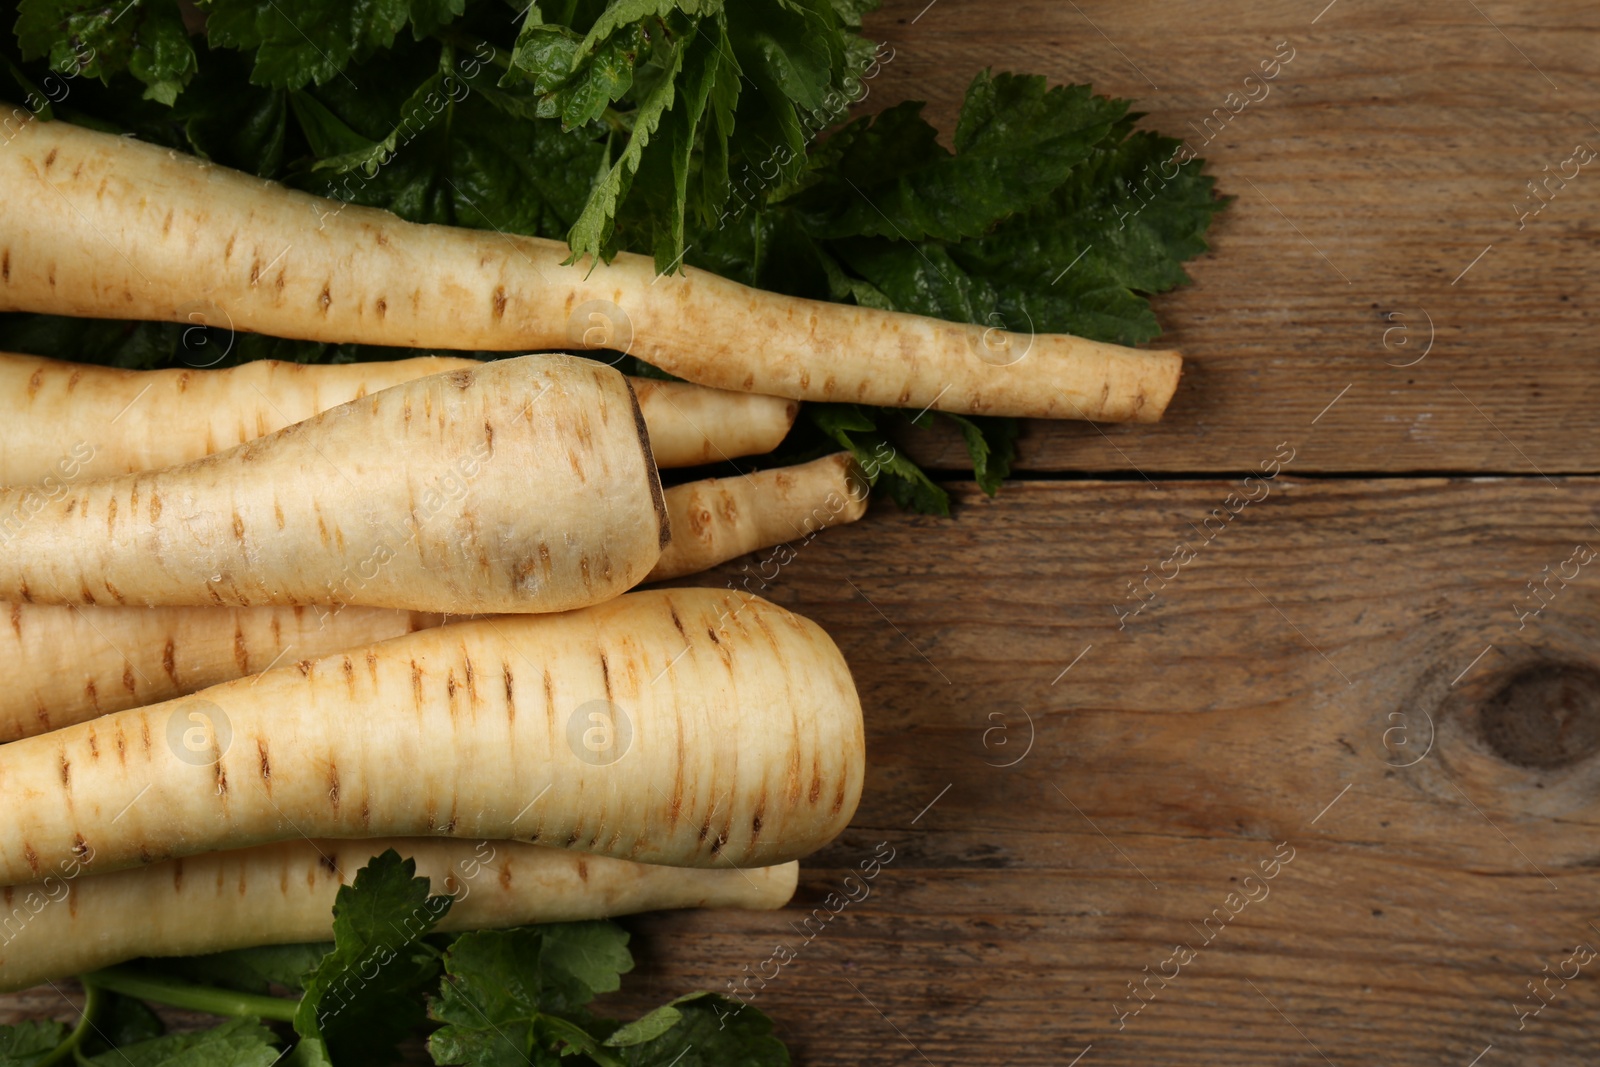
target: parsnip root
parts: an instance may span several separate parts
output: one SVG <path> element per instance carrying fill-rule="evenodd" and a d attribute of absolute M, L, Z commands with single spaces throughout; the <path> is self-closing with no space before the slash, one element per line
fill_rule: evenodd
<path fill-rule="evenodd" d="M 865 514 L 869 489 L 849 453 L 838 453 L 806 464 L 757 472 L 753 474 L 692 482 L 667 493 L 667 508 L 674 536 L 646 581 L 660 581 L 697 573 L 749 552 L 803 538 L 827 526 L 853 522 Z"/>
<path fill-rule="evenodd" d="M 364 646 L 445 623 L 445 615 L 382 608 L 307 606 L 217 607 L 88 607 L 13 603 L 0 606 L 0 668 L 6 680 L 0 687 L 0 742 L 10 742 L 126 709 L 164 701 L 275 667 Z"/>
<path fill-rule="evenodd" d="M 0 490 L 0 600 L 49 603 L 157 605 L 348 604 L 444 612 L 557 611 L 605 600 L 638 583 L 655 563 L 669 535 L 660 486 L 631 390 L 618 371 L 571 356 L 527 356 L 403 383 L 221 453 L 174 468 L 92 481 Z"/>
<path fill-rule="evenodd" d="M 833 839 L 851 819 L 862 789 L 865 753 L 861 709 L 847 665 L 820 627 L 756 597 L 727 591 L 668 589 L 634 593 L 582 611 L 451 624 L 204 690 L 190 697 L 117 714 L 0 747 L 0 778 L 8 804 L 0 829 L 0 885 L 34 881 L 74 860 L 96 873 L 182 856 L 300 837 L 438 836 L 524 840 L 646 862 L 683 866 L 764 866 L 802 857 Z"/>
<path fill-rule="evenodd" d="M 266 359 L 223 370 L 176 369 L 132 371 L 0 353 L 0 486 L 35 484 L 49 478 L 91 479 L 158 469 L 185 463 L 277 431 L 327 410 L 386 388 L 432 374 L 479 368 L 477 360 L 433 356 L 376 363 L 303 365 Z M 768 452 L 780 443 L 795 419 L 795 401 L 644 378 L 632 379 L 658 467 L 684 467 Z"/>
<path fill-rule="evenodd" d="M 404 838 L 363 841 L 293 841 L 191 857 L 103 875 L 71 878 L 55 873 L 37 882 L 0 890 L 0 991 L 12 991 L 146 956 L 197 955 L 253 946 L 330 940 L 334 896 L 370 858 L 390 848 L 416 861 L 418 875 L 429 878 L 432 892 L 457 898 L 436 929 L 444 932 L 602 918 L 653 910 L 688 908 L 782 908 L 794 893 L 798 863 L 743 870 L 696 870 L 649 865 L 516 842 Z"/>
<path fill-rule="evenodd" d="M 0 666 L 8 682 L 0 688 L 0 743 L 16 740 L 119 711 L 174 698 L 285 663 L 317 658 L 443 624 L 449 616 L 396 609 L 312 606 L 140 608 L 136 607 L 18 604 L 0 605 Z M 676 534 L 646 581 L 660 581 L 703 571 L 744 554 L 808 536 L 826 526 L 855 521 L 865 512 L 865 491 L 848 456 L 841 454 L 802 465 L 759 472 L 750 476 L 692 482 L 665 490 L 666 509 Z"/>
<path fill-rule="evenodd" d="M 589 345 L 627 350 L 665 371 L 702 385 L 790 398 L 937 409 L 953 412 L 1119 421 L 1158 420 L 1178 384 L 1182 361 L 1176 352 L 1137 350 L 1061 335 L 1033 335 L 761 292 L 697 269 L 657 278 L 650 258 L 622 253 L 610 265 L 562 265 L 570 250 L 560 242 L 403 222 L 391 214 L 317 198 L 133 139 L 35 119 L 23 124 L 0 156 L 0 310 L 193 322 L 291 338 L 415 347 L 521 351 Z"/>

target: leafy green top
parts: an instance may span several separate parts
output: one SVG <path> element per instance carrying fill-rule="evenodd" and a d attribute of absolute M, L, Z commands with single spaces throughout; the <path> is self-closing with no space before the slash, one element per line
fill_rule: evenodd
<path fill-rule="evenodd" d="M 79 1027 L 41 1021 L 0 1028 L 0 1067 L 45 1067 L 78 1057 L 108 1067 L 267 1067 L 280 1061 L 298 1067 L 351 1067 L 392 1062 L 399 1040 L 432 1027 L 428 1048 L 436 1063 L 489 1067 L 584 1067 L 788 1067 L 788 1053 L 761 1012 L 713 994 L 691 993 L 627 1024 L 599 1016 L 587 1007 L 597 994 L 616 990 L 633 964 L 627 933 L 611 921 L 565 923 L 448 937 L 431 933 L 450 908 L 450 897 L 429 897 L 427 880 L 416 877 L 414 862 L 390 850 L 370 861 L 336 897 L 332 945 L 264 947 L 184 960 L 149 961 L 82 977 L 91 994 Z M 163 1036 L 161 1022 L 141 1001 L 105 991 L 132 975 L 143 996 L 235 1016 L 212 1030 Z M 265 1004 L 292 1021 L 298 1040 L 286 1056 L 276 1035 L 249 1014 Z M 297 1000 L 238 997 L 233 990 L 256 992 L 269 986 L 302 991 Z"/>
<path fill-rule="evenodd" d="M 981 72 L 973 79 L 948 150 L 913 101 L 840 125 L 894 51 L 859 32 L 869 0 L 552 0 L 525 6 L 486 0 L 198 0 L 206 37 L 187 36 L 177 0 L 16 0 L 17 50 L 0 49 L 17 91 L 38 113 L 135 135 L 348 202 L 385 208 L 409 219 L 566 239 L 576 260 L 629 250 L 650 253 L 663 271 L 688 263 L 770 290 L 1033 332 L 1062 332 L 1133 345 L 1160 333 L 1146 296 L 1186 282 L 1182 263 L 1205 249 L 1204 233 L 1223 202 L 1181 143 L 1136 130 L 1127 102 L 1095 96 L 1086 85 L 1048 87 L 1043 78 Z M 0 348 L 139 367 L 180 360 L 194 367 L 266 357 L 306 360 L 396 359 L 408 351 L 224 336 L 170 324 L 134 324 L 0 315 Z M 843 444 L 870 458 L 905 419 L 878 409 L 807 405 L 808 418 L 780 458 L 788 462 Z M 993 493 L 1010 468 L 1016 422 L 935 416 L 959 427 L 983 489 Z M 901 502 L 925 511 L 947 511 L 945 492 L 892 447 L 870 466 Z"/>

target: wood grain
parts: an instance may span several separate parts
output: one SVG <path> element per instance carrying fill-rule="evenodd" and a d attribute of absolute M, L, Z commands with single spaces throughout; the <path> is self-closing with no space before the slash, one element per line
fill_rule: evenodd
<path fill-rule="evenodd" d="M 1323 1063 L 1313 1044 L 1334 1063 L 1465 1064 L 1492 1042 L 1502 1063 L 1579 1064 L 1600 1033 L 1600 993 L 1587 973 L 1517 1032 L 1527 982 L 1557 968 L 1579 941 L 1599 945 L 1600 759 L 1542 772 L 1511 767 L 1482 741 L 1476 709 L 1515 673 L 1542 662 L 1594 663 L 1600 615 L 1600 570 L 1586 570 L 1520 633 L 1514 608 L 1530 580 L 1592 538 L 1600 481 L 1296 480 L 1283 475 L 1207 545 L 1192 532 L 1238 482 L 1019 484 L 993 503 L 967 491 L 959 519 L 932 532 L 917 518 L 885 512 L 810 545 L 768 594 L 820 621 L 845 649 L 864 693 L 871 765 L 865 802 L 850 832 L 807 870 L 797 907 L 773 916 L 665 916 L 641 921 L 647 991 L 657 995 L 742 978 L 780 943 L 802 944 L 792 925 L 883 840 L 899 851 L 865 902 L 848 906 L 754 1002 L 776 1015 L 804 1064 L 891 1064 L 927 1061 L 1065 1064 L 1092 1042 L 1085 1064 Z M 1143 567 L 1167 558 L 1180 540 L 1197 553 L 1155 603 L 1121 630 L 1111 605 Z M 1206 947 L 1196 926 L 1286 841 L 1295 857 Z M 1127 985 L 1160 968 L 1180 943 L 1199 954 L 1121 1030 L 1112 1007 L 1132 1008 Z"/>
<path fill-rule="evenodd" d="M 967 82 L 982 67 L 1039 73 L 1135 100 L 1147 127 L 1187 140 L 1207 158 L 1221 192 L 1238 198 L 1213 227 L 1212 252 L 1191 264 L 1194 285 L 1156 300 L 1165 338 L 1188 357 L 1185 379 L 1162 425 L 1135 428 L 1035 422 L 1022 449 L 1021 466 L 1050 471 L 1215 471 L 1236 469 L 1350 388 L 1322 421 L 1328 443 L 1306 465 L 1322 472 L 1600 470 L 1600 382 L 1592 375 L 1597 289 L 1593 247 L 1600 218 L 1600 175 L 1587 168 L 1520 232 L 1515 205 L 1582 142 L 1600 151 L 1600 66 L 1594 62 L 1600 7 L 1582 0 L 1418 0 L 1403 4 L 1318 0 L 1167 3 L 1029 0 L 998 6 L 961 0 L 892 0 L 867 28 L 896 51 L 870 89 L 868 108 L 908 98 L 928 99 L 930 119 L 949 130 Z M 1265 99 L 1244 109 L 1207 145 L 1203 123 L 1285 39 L 1296 53 Z M 955 470 L 966 462 L 957 439 L 942 434 L 914 446 L 923 462 Z"/>

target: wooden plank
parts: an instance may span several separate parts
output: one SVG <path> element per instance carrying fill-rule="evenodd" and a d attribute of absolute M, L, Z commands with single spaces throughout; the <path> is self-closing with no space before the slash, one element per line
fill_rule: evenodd
<path fill-rule="evenodd" d="M 1515 206 L 1581 142 L 1600 150 L 1596 40 L 1600 8 L 1583 0 L 1378 3 L 1368 0 L 1227 3 L 1211 0 L 1179 4 L 1029 0 L 999 6 L 952 0 L 891 0 L 867 28 L 896 51 L 872 84 L 867 107 L 907 98 L 928 99 L 930 119 L 948 130 L 970 76 L 985 67 L 1040 73 L 1135 99 L 1149 126 L 1201 148 L 1222 192 L 1239 198 L 1214 227 L 1213 251 L 1191 265 L 1194 285 L 1156 301 L 1170 343 L 1188 356 L 1187 376 L 1163 424 L 1133 428 L 1037 422 L 1023 446 L 1021 466 L 1039 470 L 1223 471 L 1272 446 L 1349 388 L 1319 424 L 1327 440 L 1305 464 L 1323 472 L 1600 470 L 1600 383 L 1591 373 L 1599 271 L 1591 249 L 1600 215 L 1600 178 L 1586 169 L 1520 230 Z M 1266 98 L 1242 110 L 1207 145 L 1205 121 L 1285 39 L 1296 52 Z M 940 435 L 912 449 L 926 464 L 958 470 L 965 458 L 954 436 Z"/>

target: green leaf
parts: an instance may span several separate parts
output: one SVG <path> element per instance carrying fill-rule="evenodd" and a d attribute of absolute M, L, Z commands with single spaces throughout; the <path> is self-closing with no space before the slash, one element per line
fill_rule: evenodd
<path fill-rule="evenodd" d="M 69 1031 L 65 1024 L 52 1021 L 26 1021 L 15 1025 L 0 1027 L 0 1067 L 34 1067 L 66 1039 Z"/>
<path fill-rule="evenodd" d="M 210 45 L 256 52 L 251 80 L 256 84 L 278 88 L 300 88 L 311 83 L 321 84 L 348 75 L 343 72 L 348 63 L 393 45 L 398 32 L 410 25 L 417 39 L 450 22 L 465 11 L 465 0 L 200 0 L 208 16 L 207 29 Z"/>
<path fill-rule="evenodd" d="M 802 408 L 812 423 L 839 445 L 851 451 L 869 481 L 876 486 L 887 474 L 884 484 L 892 499 L 902 506 L 923 514 L 948 515 L 950 510 L 949 495 L 897 449 L 879 429 L 874 410 L 853 405 L 812 403 Z"/>
<path fill-rule="evenodd" d="M 567 235 L 571 253 L 567 262 L 577 262 L 585 257 L 608 258 L 618 202 L 625 194 L 653 133 L 676 98 L 675 80 L 683 64 L 686 50 L 680 40 L 667 46 L 664 68 L 651 89 L 642 97 L 634 114 L 631 134 L 621 154 L 595 185 L 582 212 Z"/>
<path fill-rule="evenodd" d="M 449 910 L 451 897 L 428 895 L 429 879 L 415 876 L 415 862 L 389 849 L 362 868 L 352 885 L 340 887 L 334 907 L 334 947 L 306 979 L 305 992 L 295 1018 L 295 1030 L 304 1038 L 322 1041 L 335 1063 L 377 1063 L 393 1053 L 396 1043 L 426 1018 L 423 994 L 440 973 L 437 953 L 420 941 Z"/>
<path fill-rule="evenodd" d="M 444 1024 L 428 1041 L 435 1062 L 485 1067 L 526 1063 L 528 1055 L 541 1055 L 536 1063 L 553 1062 L 562 1047 L 578 1049 L 603 1062 L 612 1062 L 600 1049 L 600 1042 L 612 1027 L 599 1025 L 584 1009 L 597 993 L 615 990 L 633 961 L 626 948 L 627 934 L 610 922 L 585 922 L 463 935 L 452 944 L 445 958 L 446 980 L 431 1007 L 431 1017 Z"/>
<path fill-rule="evenodd" d="M 813 233 L 823 237 L 878 236 L 910 241 L 932 237 L 950 241 L 980 235 L 996 222 L 1034 206 L 1066 180 L 1072 169 L 1084 163 L 1127 112 L 1127 102 L 1095 96 L 1088 85 L 1047 87 L 1044 78 L 982 72 L 971 82 L 955 133 L 953 154 L 937 143 L 934 130 L 920 117 L 921 103 L 904 103 L 847 127 L 836 136 L 843 139 L 836 165 L 795 201 Z"/>
<path fill-rule="evenodd" d="M 1015 452 L 1015 440 L 1021 428 L 1017 419 L 987 416 L 966 416 L 940 412 L 941 416 L 955 423 L 962 434 L 964 443 L 973 462 L 975 478 L 980 488 L 989 496 L 995 496 L 1005 478 L 1009 475 Z"/>
<path fill-rule="evenodd" d="M 197 984 L 211 985 L 264 995 L 276 986 L 302 991 L 310 974 L 335 947 L 332 943 L 312 943 L 262 946 L 198 956 L 148 962 L 147 966 Z"/>
<path fill-rule="evenodd" d="M 673 1025 L 644 1040 L 630 1043 L 621 1050 L 625 1067 L 786 1067 L 791 1061 L 786 1047 L 771 1034 L 772 1024 L 763 1013 L 743 1003 L 715 994 L 699 993 L 678 999 L 652 1015 L 670 1010 L 678 1016 Z"/>
<path fill-rule="evenodd" d="M 564 26 L 544 24 L 538 20 L 538 8 L 531 5 L 529 19 L 520 33 L 510 58 L 511 66 L 500 83 L 507 88 L 523 80 L 530 80 L 534 91 L 542 95 L 549 93 L 570 79 L 580 57 L 581 37 Z"/>
<path fill-rule="evenodd" d="M 1181 142 L 1141 132 L 1104 146 L 1040 207 L 1006 222 L 987 237 L 950 247 L 950 257 L 967 275 L 984 280 L 1002 320 L 1013 329 L 1073 333 L 1094 339 L 1133 345 L 1159 336 L 1160 328 L 1143 294 L 1165 291 L 1189 280 L 1181 264 L 1207 248 L 1204 236 L 1213 216 L 1226 205 L 1213 195 L 1213 179 L 1201 173 L 1201 161 L 1175 162 Z"/>
<path fill-rule="evenodd" d="M 681 1022 L 683 1014 L 671 1004 L 663 1006 L 636 1020 L 617 1029 L 603 1043 L 610 1047 L 624 1047 L 636 1045 L 656 1039 Z"/>
<path fill-rule="evenodd" d="M 729 60 L 719 53 L 717 39 L 707 33 L 697 33 L 688 45 L 688 53 L 683 64 L 683 81 L 681 95 L 658 131 L 654 144 L 640 162 L 641 201 L 649 208 L 653 231 L 651 240 L 657 272 L 666 273 L 678 268 L 683 258 L 686 220 L 690 195 L 689 171 L 712 90 L 718 78 L 734 76 L 728 69 Z"/>
<path fill-rule="evenodd" d="M 82 75 L 109 81 L 113 75 L 128 71 L 146 86 L 144 97 L 171 106 L 196 72 L 197 60 L 175 0 L 124 0 L 115 4 L 97 0 L 19 0 L 16 33 L 25 59 L 48 58 L 51 69 L 61 74 Z"/>
<path fill-rule="evenodd" d="M 615 991 L 620 988 L 620 976 L 633 968 L 633 958 L 627 947 L 628 933 L 609 920 L 556 924 L 545 927 L 540 961 L 546 970 L 545 988 L 556 1010 L 587 1004 L 596 994 Z"/>
<path fill-rule="evenodd" d="M 247 79 L 251 61 L 232 50 L 207 53 L 205 65 L 172 112 L 172 118 L 182 122 L 189 149 L 217 163 L 266 178 L 281 174 L 290 152 L 298 147 L 290 136 L 288 92 L 249 85 Z"/>
<path fill-rule="evenodd" d="M 272 1032 L 253 1019 L 235 1019 L 209 1030 L 167 1036 L 120 1047 L 91 1058 L 88 1062 L 99 1067 L 271 1067 L 280 1057 Z"/>

